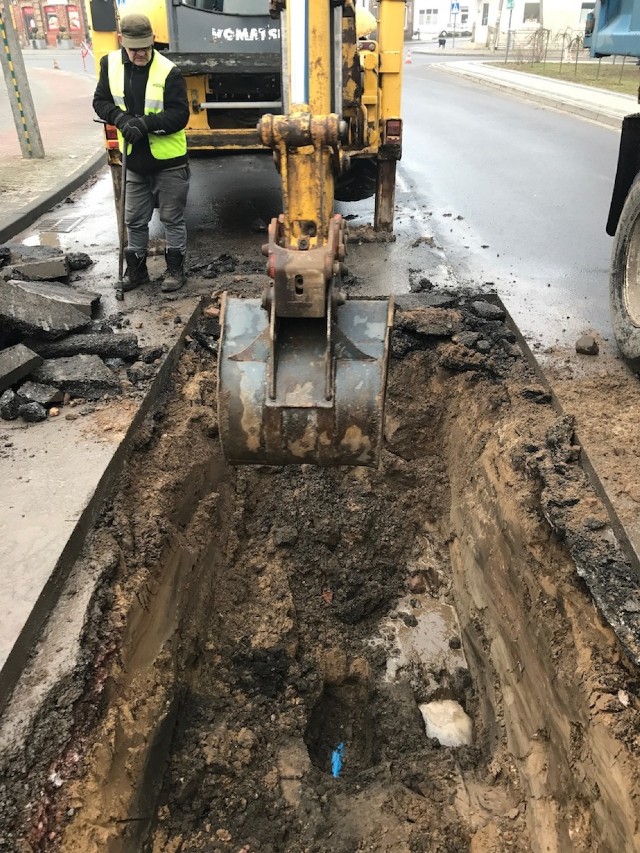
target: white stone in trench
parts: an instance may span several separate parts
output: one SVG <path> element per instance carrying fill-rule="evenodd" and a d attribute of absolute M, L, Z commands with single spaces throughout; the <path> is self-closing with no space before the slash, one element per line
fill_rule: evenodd
<path fill-rule="evenodd" d="M 472 721 L 458 702 L 451 700 L 440 700 L 422 704 L 418 707 L 425 723 L 427 737 L 436 739 L 444 746 L 456 747 L 472 744 Z"/>

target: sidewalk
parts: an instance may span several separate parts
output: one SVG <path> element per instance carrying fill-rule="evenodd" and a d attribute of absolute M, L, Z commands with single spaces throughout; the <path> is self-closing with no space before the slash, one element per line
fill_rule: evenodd
<path fill-rule="evenodd" d="M 107 432 L 108 439 L 97 445 L 77 423 L 44 423 L 41 430 L 13 430 L 9 452 L 15 459 L 29 460 L 17 481 L 5 477 L 12 505 L 3 514 L 6 532 L 0 553 L 12 566 L 3 566 L 2 598 L 11 602 L 16 618 L 12 627 L 5 620 L 0 643 L 0 711 L 28 658 L 34 639 L 60 591 L 58 567 L 75 556 L 124 455 L 125 445 L 150 404 L 149 395 L 124 409 L 119 430 Z M 7 242 L 82 184 L 105 163 L 101 126 L 95 123 L 91 103 L 95 79 L 53 68 L 53 50 L 50 67 L 29 68 L 28 74 L 46 154 L 44 160 L 22 159 L 6 91 L 0 91 L 0 243 Z M 441 63 L 438 68 L 543 104 L 568 111 L 611 126 L 619 126 L 623 116 L 637 109 L 634 98 L 578 85 L 511 71 L 487 62 L 487 54 L 470 60 L 468 47 L 442 51 L 408 43 L 404 51 L 461 57 L 460 61 Z M 132 328 L 139 328 L 142 345 L 166 343 L 169 353 L 160 371 L 166 376 L 188 330 L 188 320 L 197 309 L 198 295 L 195 288 L 164 310 L 160 318 L 157 303 L 140 294 L 128 300 L 125 307 L 113 301 L 113 284 L 106 275 L 99 282 L 104 294 L 105 317 L 111 312 L 125 311 Z M 108 219 L 112 226 L 113 208 L 109 199 Z M 21 518 L 30 519 L 25 534 Z M 113 251 L 107 268 L 113 269 Z M 99 226 L 88 220 L 87 229 Z"/>
<path fill-rule="evenodd" d="M 637 99 L 631 96 L 566 81 L 556 80 L 501 67 L 499 58 L 489 51 L 484 51 L 482 57 L 474 60 L 467 58 L 452 62 L 444 62 L 438 65 L 439 70 L 459 75 L 476 82 L 491 86 L 533 102 L 577 115 L 611 127 L 620 128 L 623 117 L 639 110 Z M 437 50 L 413 49 L 412 53 L 438 55 Z M 440 55 L 458 55 L 457 51 L 440 51 Z M 465 57 L 469 57 L 469 51 L 465 51 Z"/>
<path fill-rule="evenodd" d="M 0 86 L 0 243 L 6 242 L 78 187 L 106 163 L 101 126 L 93 121 L 92 97 L 95 86 L 94 75 L 83 76 L 54 68 L 62 54 L 52 49 L 42 61 L 50 62 L 50 68 L 27 67 L 29 84 L 45 152 L 45 159 L 23 158 L 6 88 Z M 25 57 L 28 53 L 44 55 L 44 51 L 24 51 Z"/>

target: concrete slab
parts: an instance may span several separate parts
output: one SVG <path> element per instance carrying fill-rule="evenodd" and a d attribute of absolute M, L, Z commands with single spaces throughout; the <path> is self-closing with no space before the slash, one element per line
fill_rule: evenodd
<path fill-rule="evenodd" d="M 74 308 L 90 317 L 100 300 L 100 294 L 57 282 L 44 280 L 40 282 L 20 281 L 21 289 L 27 293 L 40 294 Z"/>
<path fill-rule="evenodd" d="M 91 322 L 91 318 L 67 302 L 63 302 L 53 295 L 47 293 L 45 285 L 11 280 L 0 285 L 0 318 L 19 334 L 27 336 L 45 335 L 54 338 L 85 327 Z"/>
<path fill-rule="evenodd" d="M 47 281 L 52 279 L 67 278 L 69 274 L 69 267 L 64 255 L 46 260 L 30 261 L 11 265 L 5 271 L 3 268 L 3 277 L 8 278 L 14 277 L 18 279 L 24 278 L 33 281 Z"/>
<path fill-rule="evenodd" d="M 41 364 L 43 360 L 41 356 L 22 344 L 17 344 L 0 352 L 0 392 L 4 391 L 23 378 L 27 376 L 36 368 Z"/>

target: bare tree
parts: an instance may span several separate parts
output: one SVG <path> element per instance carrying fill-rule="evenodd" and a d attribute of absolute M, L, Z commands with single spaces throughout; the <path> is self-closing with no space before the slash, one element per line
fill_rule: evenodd
<path fill-rule="evenodd" d="M 545 54 L 547 44 L 550 36 L 550 32 L 542 27 L 540 27 L 531 32 L 527 38 L 526 44 L 530 51 L 531 62 L 541 62 Z"/>
<path fill-rule="evenodd" d="M 573 38 L 573 30 L 569 27 L 564 30 L 557 33 L 554 40 L 560 43 L 561 46 L 559 72 L 561 73 L 563 60 L 564 59 L 565 51 L 568 51 Z"/>
<path fill-rule="evenodd" d="M 580 52 L 583 47 L 584 35 L 582 32 L 577 32 L 579 33 L 574 34 L 572 39 L 569 45 L 569 51 L 575 51 L 574 74 L 577 75 L 577 68 Z"/>

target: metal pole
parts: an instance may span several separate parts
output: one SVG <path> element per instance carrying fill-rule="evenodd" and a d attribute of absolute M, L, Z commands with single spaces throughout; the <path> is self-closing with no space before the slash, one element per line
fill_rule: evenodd
<path fill-rule="evenodd" d="M 125 219 L 126 195 L 127 169 L 127 151 L 128 145 L 127 141 L 123 139 L 122 143 L 121 164 L 121 182 L 118 212 L 119 247 L 118 270 L 118 281 L 116 285 L 116 300 L 121 301 L 124 299 L 124 283 L 123 279 L 124 271 L 124 249 L 127 237 Z"/>
<path fill-rule="evenodd" d="M 511 6 L 509 13 L 509 19 L 507 37 L 507 41 L 505 59 L 505 65 L 507 62 L 509 53 L 511 34 L 511 29 L 512 15 L 513 9 Z"/>
<path fill-rule="evenodd" d="M 29 86 L 21 50 L 19 46 L 9 8 L 8 0 L 0 0 L 0 57 L 14 120 L 23 157 L 28 158 L 44 158 L 45 154 Z"/>
<path fill-rule="evenodd" d="M 456 25 L 456 21 L 457 15 L 458 14 L 454 13 L 453 18 L 453 33 L 452 44 L 452 48 L 455 49 L 455 45 Z"/>

